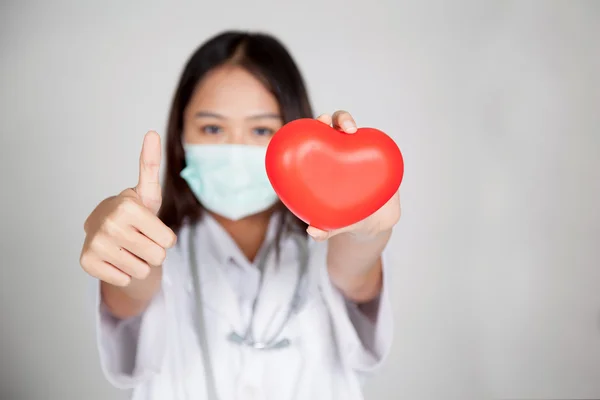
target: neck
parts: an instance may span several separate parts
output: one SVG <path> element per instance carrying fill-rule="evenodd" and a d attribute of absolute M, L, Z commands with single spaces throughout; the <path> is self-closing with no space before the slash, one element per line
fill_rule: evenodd
<path fill-rule="evenodd" d="M 271 209 L 254 215 L 252 215 L 239 220 L 233 221 L 211 212 L 210 213 L 213 217 L 228 233 L 232 238 L 249 261 L 253 262 L 266 237 L 268 227 L 271 215 L 275 211 Z"/>

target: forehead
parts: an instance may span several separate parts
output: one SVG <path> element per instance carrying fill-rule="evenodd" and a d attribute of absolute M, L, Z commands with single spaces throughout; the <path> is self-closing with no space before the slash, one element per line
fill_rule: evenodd
<path fill-rule="evenodd" d="M 210 72 L 201 80 L 196 88 L 188 106 L 191 112 L 206 111 L 216 112 L 231 117 L 241 117 L 254 114 L 268 112 L 279 113 L 279 106 L 276 99 L 257 78 L 241 67 L 225 65 L 217 68 Z"/>

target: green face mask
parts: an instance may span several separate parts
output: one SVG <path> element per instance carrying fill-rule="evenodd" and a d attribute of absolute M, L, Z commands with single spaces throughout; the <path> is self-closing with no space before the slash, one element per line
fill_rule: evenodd
<path fill-rule="evenodd" d="M 278 198 L 271 185 L 266 174 L 265 163 L 266 147 L 249 145 L 225 144 L 196 145 L 184 144 L 186 167 L 181 171 L 180 175 L 186 182 L 201 204 L 209 210 L 228 219 L 237 220 L 268 209 L 277 202 Z"/>

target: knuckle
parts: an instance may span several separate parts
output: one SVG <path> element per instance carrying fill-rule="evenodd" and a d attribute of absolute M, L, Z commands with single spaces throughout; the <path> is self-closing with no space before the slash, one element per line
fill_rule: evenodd
<path fill-rule="evenodd" d="M 145 206 L 152 210 L 158 210 L 162 204 L 162 200 L 161 195 L 153 195 L 155 196 L 150 196 L 144 197 L 143 202 Z"/>
<path fill-rule="evenodd" d="M 144 263 L 136 272 L 136 278 L 140 280 L 146 279 L 150 273 L 150 266 Z"/>
<path fill-rule="evenodd" d="M 177 240 L 177 236 L 170 228 L 169 230 L 169 234 L 167 242 L 167 248 L 173 247 L 175 244 Z"/>
<path fill-rule="evenodd" d="M 154 255 L 152 264 L 156 266 L 161 266 L 164 262 L 166 258 L 166 250 L 163 248 L 159 248 Z"/>
<path fill-rule="evenodd" d="M 87 255 L 82 255 L 81 266 L 84 272 L 91 276 L 98 279 L 101 274 L 98 269 L 98 265 L 96 260 L 92 256 L 85 254 Z"/>
<path fill-rule="evenodd" d="M 110 237 L 115 237 L 118 233 L 120 229 L 119 230 L 119 225 L 115 217 L 108 217 L 104 222 L 102 225 L 102 231 L 107 235 Z"/>
<path fill-rule="evenodd" d="M 122 196 L 119 201 L 116 207 L 116 210 L 119 216 L 127 215 L 133 213 L 138 206 L 138 204 L 134 198 L 126 196 Z"/>
<path fill-rule="evenodd" d="M 80 256 L 80 257 L 79 261 L 81 266 L 84 271 L 89 273 L 90 269 L 90 256 L 89 252 L 85 251 L 83 251 Z"/>
<path fill-rule="evenodd" d="M 123 275 L 119 277 L 116 277 L 105 280 L 106 282 L 119 287 L 127 287 L 131 283 L 131 279 L 128 275 Z"/>
<path fill-rule="evenodd" d="M 95 236 L 89 243 L 89 251 L 96 254 L 101 253 L 104 247 L 103 242 L 103 240 L 101 236 Z"/>
<path fill-rule="evenodd" d="M 90 216 L 88 216 L 85 220 L 83 224 L 83 231 L 87 233 L 89 229 L 90 223 Z"/>

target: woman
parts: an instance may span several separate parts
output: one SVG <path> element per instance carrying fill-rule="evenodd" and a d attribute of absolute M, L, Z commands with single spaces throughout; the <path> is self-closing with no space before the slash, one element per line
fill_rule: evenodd
<path fill-rule="evenodd" d="M 361 378 L 380 364 L 390 346 L 392 331 L 391 314 L 385 293 L 382 253 L 401 214 L 398 194 L 368 219 L 338 231 L 326 232 L 305 225 L 279 202 L 268 181 L 264 167 L 265 148 L 271 137 L 286 121 L 313 116 L 302 77 L 290 55 L 276 39 L 268 35 L 227 32 L 213 37 L 194 53 L 184 69 L 172 105 L 166 138 L 166 174 L 163 188 L 159 185 L 160 139 L 156 132 L 147 132 L 141 150 L 139 184 L 101 202 L 85 221 L 86 238 L 80 259 L 83 269 L 98 280 L 98 343 L 103 371 L 112 385 L 133 389 L 133 399 L 361 399 Z M 337 112 L 332 116 L 322 115 L 319 120 L 352 134 L 357 128 L 348 112 Z"/>

